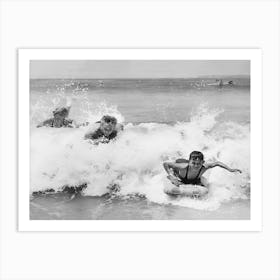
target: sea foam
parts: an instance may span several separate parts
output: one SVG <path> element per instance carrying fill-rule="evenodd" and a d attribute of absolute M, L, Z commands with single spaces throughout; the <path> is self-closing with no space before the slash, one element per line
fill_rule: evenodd
<path fill-rule="evenodd" d="M 109 107 L 104 104 L 99 104 L 87 117 L 92 122 L 99 120 L 102 115 L 108 113 L 115 116 L 119 121 L 125 123 L 124 130 L 118 136 L 116 140 L 106 144 L 95 145 L 83 139 L 88 127 L 74 128 L 37 128 L 33 125 L 31 130 L 30 165 L 31 169 L 30 176 L 30 193 L 51 188 L 58 191 L 65 185 L 73 186 L 87 183 L 87 188 L 83 190 L 83 195 L 100 196 L 108 192 L 108 185 L 117 184 L 120 188 L 119 196 L 126 197 L 136 195 L 142 195 L 152 202 L 164 204 L 169 203 L 199 209 L 211 210 L 216 209 L 224 202 L 239 199 L 249 199 L 250 177 L 250 129 L 249 124 L 245 125 L 232 122 L 218 122 L 217 118 L 223 112 L 202 106 L 192 113 L 190 120 L 173 124 L 145 123 L 134 124 L 125 122 L 124 118 L 116 107 Z M 221 161 L 233 168 L 238 168 L 242 170 L 242 174 L 233 174 L 219 167 L 208 170 L 205 174 L 210 184 L 209 194 L 204 199 L 195 199 L 183 197 L 177 198 L 171 198 L 162 191 L 166 182 L 166 174 L 162 165 L 164 161 L 171 161 L 177 158 L 187 158 L 192 150 L 199 150 L 204 153 L 206 162 Z"/>

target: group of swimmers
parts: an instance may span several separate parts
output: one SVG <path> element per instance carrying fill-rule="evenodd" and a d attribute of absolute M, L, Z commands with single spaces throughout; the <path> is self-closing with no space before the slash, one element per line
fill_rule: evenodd
<path fill-rule="evenodd" d="M 100 143 L 100 142 L 104 143 L 108 142 L 116 137 L 119 131 L 123 130 L 123 125 L 118 123 L 116 118 L 112 116 L 106 115 L 101 118 L 101 120 L 93 124 L 83 138 L 95 141 L 95 143 Z M 39 127 L 45 126 L 49 127 L 53 127 L 57 128 L 66 127 L 77 128 L 83 126 L 88 126 L 90 122 L 81 123 L 77 123 L 73 120 L 68 118 L 71 106 L 62 107 L 56 108 L 53 112 L 53 117 L 44 121 L 36 126 Z"/>
<path fill-rule="evenodd" d="M 164 162 L 163 166 L 168 175 L 167 178 L 171 184 L 166 185 L 164 192 L 170 195 L 180 195 L 200 197 L 208 193 L 209 186 L 204 174 L 207 170 L 216 167 L 220 167 L 230 172 L 237 172 L 241 173 L 241 170 L 237 169 L 233 169 L 221 162 L 205 163 L 203 154 L 199 151 L 193 151 L 189 156 L 189 160 L 183 159 L 178 159 L 174 162 Z M 83 139 L 85 139 L 106 143 L 117 137 L 118 133 L 123 130 L 123 125 L 118 123 L 116 117 L 105 115 L 88 130 Z M 79 124 L 73 120 L 68 118 L 71 106 L 56 108 L 53 112 L 53 118 L 44 121 L 36 126 L 39 127 L 45 126 L 58 128 L 65 127 L 72 127 L 72 128 L 90 125 L 88 122 Z"/>

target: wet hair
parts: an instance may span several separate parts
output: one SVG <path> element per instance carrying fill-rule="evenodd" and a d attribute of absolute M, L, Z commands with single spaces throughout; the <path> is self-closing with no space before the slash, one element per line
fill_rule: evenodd
<path fill-rule="evenodd" d="M 67 117 L 69 113 L 69 109 L 65 107 L 60 107 L 56 108 L 53 112 L 54 117 L 55 115 L 59 115 Z"/>
<path fill-rule="evenodd" d="M 115 117 L 107 115 L 105 115 L 101 118 L 101 122 L 110 123 L 115 124 L 116 126 L 117 122 L 117 119 Z"/>
<path fill-rule="evenodd" d="M 199 151 L 195 151 L 191 152 L 189 156 L 189 160 L 194 159 L 198 159 L 202 161 L 204 160 L 204 156 L 203 153 L 202 153 Z"/>

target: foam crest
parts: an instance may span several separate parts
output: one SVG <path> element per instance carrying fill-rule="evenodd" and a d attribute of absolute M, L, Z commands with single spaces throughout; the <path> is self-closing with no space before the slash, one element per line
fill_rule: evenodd
<path fill-rule="evenodd" d="M 49 97 L 42 96 L 42 98 L 38 98 L 38 96 L 31 95 L 31 99 L 30 118 L 31 126 L 35 127 L 39 123 L 49 118 L 54 117 L 52 113 L 55 108 L 63 106 L 71 106 L 69 118 L 73 119 L 78 122 L 96 122 L 100 120 L 103 115 L 110 115 L 115 116 L 118 122 L 124 122 L 125 120 L 123 116 L 120 113 L 116 105 L 109 105 L 104 101 L 93 102 L 95 100 L 90 100 L 89 96 L 86 91 L 84 92 L 79 92 L 65 93 L 62 89 L 54 94 L 49 94 Z"/>
<path fill-rule="evenodd" d="M 65 185 L 76 185 L 87 183 L 87 187 L 84 191 L 84 195 L 100 196 L 108 192 L 108 186 L 115 184 L 120 185 L 120 196 L 143 194 L 148 200 L 158 203 L 172 204 L 200 209 L 210 210 L 218 208 L 221 203 L 234 199 L 249 199 L 248 191 L 250 184 L 250 136 L 249 126 L 239 124 L 232 122 L 217 122 L 217 118 L 222 111 L 216 110 L 212 111 L 203 106 L 198 111 L 193 113 L 190 122 L 183 122 L 172 125 L 154 123 L 126 124 L 123 132 L 119 134 L 118 139 L 107 144 L 100 144 L 96 146 L 84 140 L 83 137 L 87 128 L 72 129 L 64 128 L 60 129 L 48 128 L 32 129 L 31 134 L 31 192 L 51 188 L 58 191 Z M 166 175 L 162 165 L 164 161 L 170 161 L 180 157 L 187 157 L 192 150 L 199 150 L 203 152 L 207 161 L 221 161 L 232 167 L 240 168 L 244 172 L 240 175 L 230 173 L 220 168 L 215 168 L 204 173 L 211 185 L 209 194 L 203 199 L 179 198 L 171 198 L 164 193 L 163 189 L 166 182 Z M 100 104 L 92 112 L 92 120 L 98 120 L 105 113 L 116 116 L 119 121 L 125 120 L 115 107 L 108 107 L 104 104 Z"/>

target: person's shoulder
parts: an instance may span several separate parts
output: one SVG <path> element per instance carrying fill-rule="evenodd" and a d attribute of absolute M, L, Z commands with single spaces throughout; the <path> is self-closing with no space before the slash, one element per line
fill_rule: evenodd
<path fill-rule="evenodd" d="M 175 161 L 170 162 L 166 162 L 166 165 L 167 163 L 170 167 L 174 168 L 183 169 L 187 167 L 188 165 L 188 161 L 180 161 L 180 159 L 178 163 L 176 159 Z"/>
<path fill-rule="evenodd" d="M 189 160 L 182 158 L 178 158 L 180 159 L 176 159 L 175 162 L 177 168 L 183 169 L 187 168 L 188 164 L 189 164 Z"/>
<path fill-rule="evenodd" d="M 188 160 L 183 158 L 179 158 L 175 160 L 175 163 L 187 163 L 190 161 Z"/>
<path fill-rule="evenodd" d="M 87 130 L 88 134 L 89 132 L 93 132 L 97 131 L 100 127 L 100 123 L 96 122 L 97 123 L 89 124 L 88 128 L 88 132 Z"/>
<path fill-rule="evenodd" d="M 100 124 L 96 123 L 95 123 L 91 125 L 90 126 L 86 133 L 85 132 L 85 137 L 86 139 L 90 138 L 91 139 L 95 139 L 101 136 L 102 133 L 100 131 Z"/>
<path fill-rule="evenodd" d="M 54 118 L 49 118 L 51 119 L 48 119 L 38 124 L 37 127 L 48 126 L 52 126 L 53 124 Z"/>

